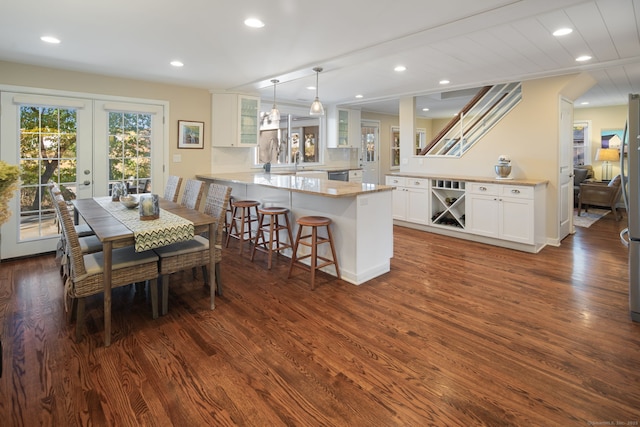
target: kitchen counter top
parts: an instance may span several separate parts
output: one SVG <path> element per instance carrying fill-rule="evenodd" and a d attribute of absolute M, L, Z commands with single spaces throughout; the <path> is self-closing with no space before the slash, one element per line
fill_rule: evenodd
<path fill-rule="evenodd" d="M 196 178 L 206 181 L 212 181 L 216 180 L 236 183 L 257 185 L 303 193 L 328 197 L 338 198 L 345 197 L 352 197 L 360 195 L 393 190 L 393 186 L 363 183 L 354 183 L 339 181 L 334 181 L 310 177 L 273 173 L 261 173 L 243 172 L 241 173 L 226 173 L 218 174 L 196 175 Z"/>
<path fill-rule="evenodd" d="M 391 176 L 427 179 L 448 180 L 471 182 L 492 183 L 510 185 L 535 186 L 548 184 L 548 180 L 522 179 L 513 178 L 507 179 L 499 179 L 495 177 L 474 177 L 458 175 L 451 175 L 449 176 L 440 174 L 436 175 L 416 173 L 407 173 L 395 172 L 387 175 Z"/>

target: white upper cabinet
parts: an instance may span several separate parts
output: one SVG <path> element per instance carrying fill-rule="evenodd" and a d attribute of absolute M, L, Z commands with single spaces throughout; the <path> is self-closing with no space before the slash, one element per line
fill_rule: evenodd
<path fill-rule="evenodd" d="M 212 146 L 223 147 L 248 147 L 257 145 L 259 136 L 259 117 L 260 101 L 259 97 L 239 94 L 219 93 L 214 93 L 212 96 Z"/>
<path fill-rule="evenodd" d="M 360 139 L 361 135 L 361 110 L 347 109 L 334 106 L 327 107 L 327 125 L 328 129 L 327 148 L 360 148 L 361 143 Z"/>

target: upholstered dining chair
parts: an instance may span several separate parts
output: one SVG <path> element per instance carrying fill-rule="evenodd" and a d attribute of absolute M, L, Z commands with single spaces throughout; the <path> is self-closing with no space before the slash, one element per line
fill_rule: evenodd
<path fill-rule="evenodd" d="M 204 189 L 204 182 L 199 180 L 193 179 L 189 179 L 186 181 L 185 190 L 183 196 L 181 200 L 181 205 L 191 209 L 199 210 L 202 197 Z"/>
<path fill-rule="evenodd" d="M 104 288 L 103 280 L 104 264 L 103 252 L 99 252 L 83 255 L 71 216 L 68 211 L 64 199 L 57 197 L 56 202 L 61 213 L 62 227 L 70 255 L 70 274 L 65 283 L 65 308 L 70 300 L 69 321 L 75 316 L 76 324 L 76 340 L 81 340 L 84 321 L 85 298 L 103 292 Z M 158 273 L 158 256 L 152 251 L 136 252 L 133 246 L 114 249 L 112 255 L 112 272 L 111 287 L 114 288 L 140 282 L 150 281 L 150 289 L 153 319 L 158 317 L 157 283 Z"/>
<path fill-rule="evenodd" d="M 586 213 L 588 210 L 588 206 L 602 206 L 610 208 L 614 215 L 617 222 L 623 216 L 618 214 L 617 207 L 616 205 L 620 198 L 622 188 L 621 183 L 621 176 L 617 175 L 608 183 L 581 183 L 580 188 L 578 206 L 578 215 L 579 217 L 583 206 Z"/>
<path fill-rule="evenodd" d="M 205 201 L 204 213 L 216 218 L 215 236 L 196 236 L 191 240 L 172 244 L 154 249 L 160 259 L 159 265 L 161 285 L 161 314 L 166 314 L 168 307 L 168 296 L 169 274 L 188 269 L 202 268 L 205 284 L 209 282 L 206 266 L 210 264 L 210 248 L 214 247 L 215 267 L 215 276 L 216 280 L 215 287 L 211 292 L 217 291 L 218 295 L 222 295 L 222 287 L 220 275 L 220 262 L 222 258 L 222 242 L 227 208 L 231 192 L 231 187 L 218 184 L 210 184 Z"/>
<path fill-rule="evenodd" d="M 175 203 L 177 202 L 180 189 L 182 181 L 182 177 L 174 176 L 173 175 L 168 177 L 167 183 L 165 187 L 164 196 L 163 196 L 165 200 L 169 200 Z"/>

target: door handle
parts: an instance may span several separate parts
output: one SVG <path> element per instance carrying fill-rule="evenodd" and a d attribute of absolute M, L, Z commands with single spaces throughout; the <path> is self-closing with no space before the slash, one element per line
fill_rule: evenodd
<path fill-rule="evenodd" d="M 86 186 L 89 186 L 91 183 L 91 181 L 87 180 L 86 180 L 82 183 Z"/>

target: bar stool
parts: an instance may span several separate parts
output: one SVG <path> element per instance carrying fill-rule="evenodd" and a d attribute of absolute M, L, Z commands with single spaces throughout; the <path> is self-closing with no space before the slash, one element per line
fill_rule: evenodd
<path fill-rule="evenodd" d="M 258 219 L 258 214 L 257 209 L 260 204 L 259 202 L 252 200 L 233 200 L 232 205 L 233 211 L 231 219 L 231 223 L 228 232 L 225 247 L 228 247 L 231 238 L 237 238 L 240 242 L 240 254 L 242 254 L 245 241 L 252 242 L 252 223 Z M 253 208 L 255 215 L 252 215 L 251 210 Z M 237 222 L 238 220 L 240 222 L 239 229 Z"/>
<path fill-rule="evenodd" d="M 278 253 L 283 250 L 292 247 L 293 239 L 288 215 L 289 209 L 282 207 L 260 207 L 258 210 L 258 226 L 252 251 L 251 260 L 253 261 L 256 250 L 268 253 L 268 269 L 271 269 L 273 252 Z M 286 230 L 288 237 L 288 243 L 280 240 L 280 230 Z M 265 216 L 269 218 L 269 224 L 264 224 Z M 284 216 L 284 224 L 279 221 L 280 216 Z M 269 239 L 265 239 L 265 232 L 269 232 Z"/>
<path fill-rule="evenodd" d="M 224 230 L 224 234 L 228 236 L 231 223 L 233 216 L 233 209 L 232 204 L 235 199 L 233 196 L 230 196 L 228 205 L 227 206 L 225 217 Z"/>
<path fill-rule="evenodd" d="M 305 216 L 297 219 L 296 221 L 299 227 L 294 245 L 288 277 L 290 278 L 294 265 L 311 272 L 311 289 L 315 289 L 315 271 L 329 265 L 335 265 L 337 278 L 340 279 L 340 274 L 333 240 L 330 228 L 331 220 L 330 218 L 319 216 Z M 333 259 L 329 259 L 318 255 L 317 249 L 318 245 L 329 242 Z M 311 248 L 311 253 L 298 258 L 297 251 L 300 244 Z M 319 227 L 326 227 L 327 237 L 318 237 L 317 231 Z M 304 227 L 311 227 L 311 234 L 302 235 Z M 306 258 L 310 258 L 310 266 L 298 262 Z M 325 261 L 318 266 L 318 259 Z"/>

